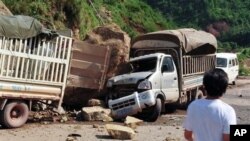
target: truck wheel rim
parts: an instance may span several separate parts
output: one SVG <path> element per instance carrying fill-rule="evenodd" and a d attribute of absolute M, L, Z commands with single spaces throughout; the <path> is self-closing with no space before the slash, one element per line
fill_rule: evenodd
<path fill-rule="evenodd" d="M 21 106 L 17 106 L 13 107 L 13 108 L 10 113 L 10 116 L 12 120 L 15 120 L 21 117 L 23 113 L 23 112 L 20 107 Z"/>

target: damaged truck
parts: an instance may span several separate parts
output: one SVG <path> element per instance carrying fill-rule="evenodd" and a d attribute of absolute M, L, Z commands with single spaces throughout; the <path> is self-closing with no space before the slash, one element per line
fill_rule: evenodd
<path fill-rule="evenodd" d="M 202 31 L 198 31 L 194 29 L 179 29 L 177 30 L 165 30 L 146 34 L 136 37 L 131 44 L 130 56 L 130 60 L 128 63 L 129 68 L 127 73 L 110 78 L 107 83 L 108 93 L 106 99 L 111 110 L 114 118 L 123 118 L 129 115 L 137 115 L 147 121 L 155 121 L 160 115 L 163 112 L 168 108 L 165 104 L 170 104 L 186 106 L 192 101 L 196 99 L 204 97 L 204 91 L 202 85 L 203 75 L 205 71 L 215 68 L 216 60 L 216 54 L 217 43 L 216 39 L 212 34 Z"/>
<path fill-rule="evenodd" d="M 77 40 L 73 40 L 71 37 L 71 31 L 67 32 L 64 32 L 65 36 L 62 35 L 62 32 L 57 32 L 47 29 L 37 20 L 31 17 L 19 15 L 20 16 L 0 16 L 0 82 L 0 125 L 9 128 L 14 128 L 22 126 L 27 120 L 29 115 L 29 111 L 32 110 L 33 105 L 37 103 L 50 104 L 51 107 L 56 107 L 58 112 L 60 113 L 66 87 L 77 87 L 101 90 L 105 83 L 106 72 L 108 68 L 110 52 L 110 48 L 102 48 Z"/>
<path fill-rule="evenodd" d="M 0 124 L 5 127 L 10 128 L 20 127 L 27 121 L 33 102 L 40 100 L 45 100 L 58 101 L 57 106 L 61 105 L 69 69 L 70 55 L 73 41 L 71 37 L 62 36 L 53 31 L 44 28 L 42 24 L 32 17 L 18 15 L 20 16 L 1 16 L 0 27 L 1 27 L 0 32 Z"/>

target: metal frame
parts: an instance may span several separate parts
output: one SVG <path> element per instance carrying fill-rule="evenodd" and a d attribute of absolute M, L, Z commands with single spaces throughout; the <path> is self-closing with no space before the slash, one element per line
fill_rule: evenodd
<path fill-rule="evenodd" d="M 9 83 L 14 85 L 18 84 L 26 86 L 32 85 L 47 87 L 45 86 L 54 87 L 60 87 L 61 91 L 59 103 L 59 107 L 61 105 L 64 92 L 66 85 L 67 77 L 69 69 L 69 64 L 71 52 L 72 44 L 72 38 L 60 36 L 52 40 L 48 41 L 42 39 L 38 37 L 36 37 L 25 39 L 13 39 L 5 37 L 0 37 L 0 81 Z M 20 94 L 19 88 L 13 88 L 13 92 L 12 90 L 11 93 L 17 93 L 21 97 L 23 90 Z M 8 94 L 7 92 L 3 98 L 8 98 Z M 0 91 L 4 91 L 4 85 L 3 88 L 1 86 Z M 37 93 L 32 93 L 33 97 L 37 97 L 34 95 Z M 27 98 L 33 98 L 29 97 L 25 96 Z M 18 87 L 18 85 L 15 86 Z"/>
<path fill-rule="evenodd" d="M 213 67 L 215 67 L 215 61 L 216 57 L 215 54 L 212 54 L 208 55 L 203 55 L 187 56 L 183 56 L 182 61 L 183 59 L 183 76 L 188 76 L 198 74 L 202 74 L 209 69 Z"/>

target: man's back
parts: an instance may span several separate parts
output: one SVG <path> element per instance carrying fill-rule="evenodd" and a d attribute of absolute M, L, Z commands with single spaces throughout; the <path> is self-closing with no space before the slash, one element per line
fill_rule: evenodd
<path fill-rule="evenodd" d="M 219 99 L 201 99 L 195 101 L 191 103 L 188 109 L 189 117 L 188 115 L 184 123 L 184 128 L 194 133 L 194 140 L 197 141 L 222 141 L 222 133 L 227 134 L 229 134 L 230 128 L 229 130 L 229 125 L 232 124 L 236 124 L 236 117 L 234 109 L 230 106 Z"/>

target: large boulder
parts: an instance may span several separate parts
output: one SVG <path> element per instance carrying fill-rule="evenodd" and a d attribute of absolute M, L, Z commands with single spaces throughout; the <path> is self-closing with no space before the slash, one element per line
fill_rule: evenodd
<path fill-rule="evenodd" d="M 135 132 L 132 128 L 120 125 L 110 124 L 106 124 L 105 126 L 110 136 L 111 136 L 115 139 L 125 140 L 129 139 L 133 139 L 135 136 Z"/>
<path fill-rule="evenodd" d="M 123 31 L 122 31 L 120 27 L 114 24 L 110 24 L 110 25 L 101 26 L 94 29 L 86 35 L 86 37 L 83 41 L 94 46 L 96 45 L 97 46 L 101 48 L 109 48 L 111 51 L 111 55 L 109 61 L 109 66 L 107 71 L 105 80 L 108 80 L 109 78 L 121 73 L 126 70 L 126 62 L 127 62 L 129 58 L 130 42 L 130 38 L 128 34 Z M 100 91 L 93 89 L 88 89 L 72 87 L 67 87 L 65 92 L 64 101 L 64 105 L 76 108 L 87 106 L 88 102 L 89 99 L 103 96 L 105 92 L 105 86 L 104 89 Z"/>
<path fill-rule="evenodd" d="M 109 68 L 107 74 L 107 78 L 108 78 L 121 73 L 119 72 L 123 71 L 123 68 L 124 64 L 128 61 L 129 57 L 130 42 L 131 40 L 128 34 L 121 30 L 121 29 L 118 25 L 114 24 L 110 24 L 110 25 L 103 26 L 95 28 L 93 31 L 87 34 L 85 41 L 89 42 L 88 43 L 100 45 L 101 47 L 110 48 L 111 50 L 111 54 Z"/>
<path fill-rule="evenodd" d="M 82 108 L 82 112 L 83 120 L 88 121 L 113 121 L 113 120 L 110 115 L 111 115 L 111 111 L 110 109 L 106 109 L 99 106 L 96 106 L 92 107 L 84 107 Z"/>

